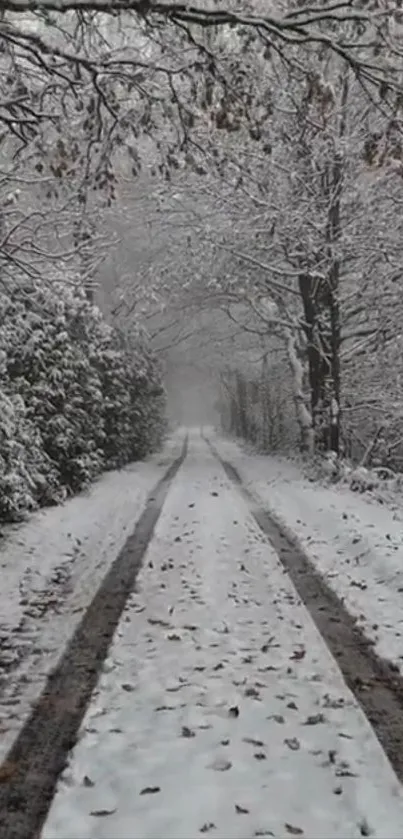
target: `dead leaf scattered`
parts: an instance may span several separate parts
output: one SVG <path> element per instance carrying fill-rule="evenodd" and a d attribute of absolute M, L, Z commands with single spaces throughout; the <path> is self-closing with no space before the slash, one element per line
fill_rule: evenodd
<path fill-rule="evenodd" d="M 192 738 L 196 736 L 194 731 L 193 731 L 187 726 L 183 726 L 181 732 L 182 737 L 187 738 Z"/>
<path fill-rule="evenodd" d="M 228 771 L 232 766 L 232 765 L 231 761 L 227 760 L 228 759 L 218 757 L 210 764 L 210 768 L 214 769 L 216 771 Z"/>
<path fill-rule="evenodd" d="M 135 689 L 133 685 L 129 683 L 125 683 L 121 686 L 124 691 L 129 692 L 133 692 Z"/>
<path fill-rule="evenodd" d="M 297 650 L 296 649 L 290 657 L 291 660 L 298 661 L 303 660 L 306 654 L 306 650 L 304 648 L 300 648 L 302 649 Z"/>
<path fill-rule="evenodd" d="M 88 787 L 86 788 L 94 787 L 95 785 L 93 781 L 88 777 L 90 776 L 85 775 L 83 779 L 83 786 Z"/>
<path fill-rule="evenodd" d="M 278 714 L 274 714 L 267 718 L 269 719 L 273 719 L 276 723 L 280 724 L 284 724 L 285 722 L 284 716 Z"/>
<path fill-rule="evenodd" d="M 144 788 L 140 791 L 140 795 L 153 794 L 155 794 L 161 791 L 159 786 L 150 786 Z"/>
<path fill-rule="evenodd" d="M 258 761 L 266 760 L 267 758 L 266 754 L 264 752 L 260 751 L 261 752 L 256 752 L 254 755 L 255 759 L 260 760 Z"/>
<path fill-rule="evenodd" d="M 244 737 L 242 742 L 252 745 L 256 747 L 264 747 L 265 745 L 263 741 L 258 739 L 248 737 Z"/>
<path fill-rule="evenodd" d="M 304 831 L 299 827 L 293 825 L 289 823 L 285 823 L 285 827 L 288 833 L 292 835 L 303 835 Z"/>
<path fill-rule="evenodd" d="M 206 833 L 216 828 L 215 824 L 211 822 L 207 822 L 209 823 L 206 823 L 201 827 L 199 832 L 202 833 Z"/>
<path fill-rule="evenodd" d="M 326 723 L 326 719 L 325 717 L 322 713 L 319 713 L 315 715 L 308 716 L 303 725 L 310 726 Z"/>
<path fill-rule="evenodd" d="M 162 619 L 154 618 L 148 618 L 148 623 L 151 625 L 158 625 L 166 628 L 170 626 L 169 622 L 166 621 Z"/>
<path fill-rule="evenodd" d="M 167 639 L 171 641 L 181 641 L 181 637 L 177 634 L 175 633 L 170 633 L 169 635 L 168 633 Z"/>
<path fill-rule="evenodd" d="M 261 650 L 261 652 L 266 653 L 267 653 L 272 646 L 275 639 L 275 636 L 272 636 L 266 643 L 262 645 Z"/>
<path fill-rule="evenodd" d="M 244 693 L 245 697 L 248 697 L 257 699 L 261 698 L 259 692 L 256 687 L 250 686 L 245 689 Z"/>
<path fill-rule="evenodd" d="M 358 775 L 350 770 L 351 769 L 340 767 L 338 767 L 335 773 L 337 777 L 349 777 L 353 778 L 358 777 Z"/>
<path fill-rule="evenodd" d="M 241 814 L 249 814 L 250 810 L 246 808 L 241 806 L 242 805 L 235 804 L 235 809 L 236 813 Z"/>
<path fill-rule="evenodd" d="M 373 831 L 370 827 L 366 819 L 365 818 L 358 824 L 361 836 L 365 836 L 365 837 L 373 835 Z"/>
<path fill-rule="evenodd" d="M 90 815 L 96 817 L 105 817 L 113 814 L 116 812 L 117 808 L 113 808 L 115 809 L 107 810 L 109 809 L 104 809 L 94 810 L 90 812 Z"/>
<path fill-rule="evenodd" d="M 189 683 L 188 682 L 184 682 L 184 683 L 176 685 L 169 687 L 166 688 L 166 691 L 171 693 L 180 691 L 181 689 L 187 686 L 189 686 Z"/>
<path fill-rule="evenodd" d="M 237 718 L 239 715 L 239 710 L 238 706 L 233 706 L 229 708 L 229 716 L 233 718 Z"/>
<path fill-rule="evenodd" d="M 285 738 L 284 742 L 288 747 L 290 750 L 294 751 L 298 751 L 300 748 L 300 743 L 298 739 L 299 738 L 294 737 L 292 738 Z"/>

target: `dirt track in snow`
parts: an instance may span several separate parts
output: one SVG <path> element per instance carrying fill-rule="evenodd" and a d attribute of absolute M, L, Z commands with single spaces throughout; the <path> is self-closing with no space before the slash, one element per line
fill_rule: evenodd
<path fill-rule="evenodd" d="M 211 446 L 212 451 L 219 459 L 227 475 L 240 490 L 247 501 L 258 525 L 270 540 L 327 645 L 337 662 L 347 684 L 358 700 L 375 731 L 399 779 L 403 782 L 403 679 L 389 662 L 384 661 L 375 654 L 372 643 L 368 640 L 335 594 L 324 581 L 298 543 L 277 524 L 260 505 L 258 500 L 242 486 L 240 476 L 231 464 L 221 459 L 218 452 Z"/>
<path fill-rule="evenodd" d="M 186 455 L 185 447 L 181 457 L 175 462 L 152 494 L 137 527 L 100 587 L 53 674 L 49 678 L 46 688 L 0 770 L 0 835 L 6 839 L 33 839 L 39 835 L 67 756 L 74 743 L 125 603 L 132 590 L 136 576 L 172 482 Z M 401 678 L 374 654 L 372 648 L 341 604 L 316 573 L 303 553 L 277 526 L 251 495 L 242 488 L 237 474 L 230 464 L 220 461 L 227 475 L 246 500 L 259 527 L 269 538 L 326 643 L 337 661 L 347 683 L 363 708 L 399 778 L 403 780 L 403 686 Z"/>
<path fill-rule="evenodd" d="M 127 599 L 132 589 L 143 558 L 170 486 L 187 453 L 187 438 L 180 457 L 176 459 L 151 493 L 133 533 L 129 538 L 101 584 L 55 669 L 50 675 L 43 692 L 0 769 L 0 836 L 4 839 L 34 839 L 38 836 L 53 796 L 57 780 L 64 767 L 66 758 L 75 741 L 85 711 L 97 681 L 111 641 Z"/>

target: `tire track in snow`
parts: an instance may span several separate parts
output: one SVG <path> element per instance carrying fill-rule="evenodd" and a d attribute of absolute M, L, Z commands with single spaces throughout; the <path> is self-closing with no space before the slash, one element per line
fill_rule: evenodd
<path fill-rule="evenodd" d="M 333 591 L 318 572 L 294 535 L 286 530 L 250 491 L 246 489 L 236 468 L 220 456 L 219 452 L 207 437 L 203 436 L 213 454 L 221 464 L 229 480 L 238 487 L 259 527 L 272 543 L 283 565 L 337 663 L 347 684 L 366 714 L 399 780 L 403 783 L 403 677 L 392 669 L 390 663 L 377 656 L 370 641 L 364 634 Z"/>
<path fill-rule="evenodd" d="M 188 441 L 186 436 L 181 454 L 172 464 L 148 496 L 145 508 L 134 530 L 103 580 L 53 672 L 49 675 L 45 688 L 0 768 L 0 836 L 4 839 L 38 839 L 54 793 L 57 780 L 64 767 L 69 750 L 73 747 L 84 715 L 97 681 L 126 601 L 132 590 L 144 555 L 150 541 L 172 482 L 187 454 Z"/>

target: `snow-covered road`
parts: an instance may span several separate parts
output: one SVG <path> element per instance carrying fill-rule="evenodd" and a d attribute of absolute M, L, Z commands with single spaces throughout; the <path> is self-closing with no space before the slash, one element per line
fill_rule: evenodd
<path fill-rule="evenodd" d="M 82 725 L 79 739 L 60 782 L 41 839 L 190 839 L 205 834 L 218 839 L 305 836 L 311 839 L 342 839 L 365 836 L 402 839 L 403 831 L 403 795 L 399 784 L 369 724 L 343 680 L 339 670 L 270 544 L 259 530 L 237 488 L 233 486 L 203 440 L 195 433 L 190 440 L 188 456 L 172 484 L 133 593 L 119 623 L 104 671 Z"/>
<path fill-rule="evenodd" d="M 0 545 L 1 586 L 0 595 L 0 759 L 4 758 L 14 738 L 44 686 L 48 673 L 54 666 L 105 575 L 122 548 L 140 516 L 150 491 L 175 457 L 179 455 L 184 433 L 179 430 L 167 443 L 163 452 L 145 462 L 136 463 L 123 469 L 106 473 L 88 490 L 69 500 L 63 505 L 38 511 L 24 524 L 4 528 Z"/>
<path fill-rule="evenodd" d="M 366 635 L 373 643 L 378 654 L 403 673 L 403 508 L 401 495 L 381 504 L 368 494 L 353 493 L 348 487 L 340 485 L 324 486 L 308 480 L 296 464 L 279 457 L 248 452 L 232 440 L 224 440 L 210 431 L 209 436 L 218 448 L 220 455 L 235 467 L 244 485 L 258 501 L 280 524 L 282 529 L 295 537 L 319 572 L 340 599 Z"/>

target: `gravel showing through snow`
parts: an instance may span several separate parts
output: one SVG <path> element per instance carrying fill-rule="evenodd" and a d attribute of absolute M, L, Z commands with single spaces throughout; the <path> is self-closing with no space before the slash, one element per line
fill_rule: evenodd
<path fill-rule="evenodd" d="M 217 839 L 305 836 L 311 839 L 342 839 L 365 836 L 399 839 L 403 836 L 403 796 L 399 784 L 365 716 L 344 683 L 342 676 L 274 551 L 253 520 L 246 503 L 225 476 L 224 471 L 200 437 L 192 435 L 189 454 L 171 488 L 135 588 L 127 604 L 70 761 L 61 779 L 41 839 L 162 839 L 189 839 L 206 834 Z"/>

